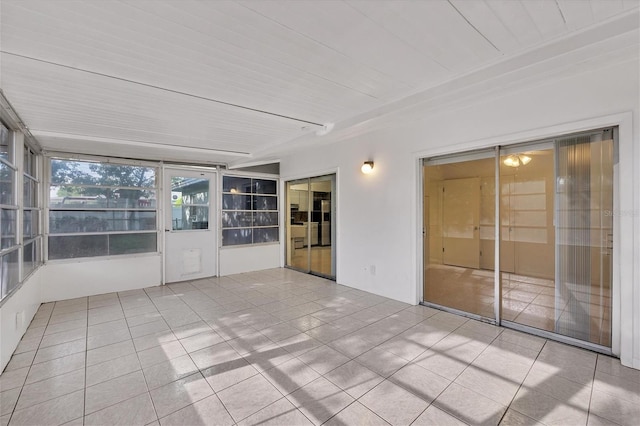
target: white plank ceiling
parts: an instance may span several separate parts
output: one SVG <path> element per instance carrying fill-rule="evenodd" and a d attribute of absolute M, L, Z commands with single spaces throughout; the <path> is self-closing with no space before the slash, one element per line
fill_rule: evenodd
<path fill-rule="evenodd" d="M 250 0 L 245 1 L 147 0 L 0 0 L 0 87 L 42 146 L 47 149 L 171 159 L 186 159 L 224 162 L 253 154 L 273 145 L 287 143 L 328 123 L 337 123 L 438 85 L 486 65 L 638 7 L 640 0 L 318 0 L 314 1 Z"/>

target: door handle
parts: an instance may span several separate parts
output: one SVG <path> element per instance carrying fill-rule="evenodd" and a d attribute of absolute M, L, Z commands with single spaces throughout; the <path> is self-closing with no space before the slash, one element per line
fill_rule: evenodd
<path fill-rule="evenodd" d="M 168 229 L 163 230 L 166 232 L 170 232 L 172 230 Z"/>

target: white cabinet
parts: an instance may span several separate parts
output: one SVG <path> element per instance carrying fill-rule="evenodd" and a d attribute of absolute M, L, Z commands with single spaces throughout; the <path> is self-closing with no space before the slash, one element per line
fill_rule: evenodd
<path fill-rule="evenodd" d="M 325 246 L 331 245 L 331 235 L 330 222 L 328 221 L 323 221 L 321 224 L 321 243 L 324 247 Z"/>
<path fill-rule="evenodd" d="M 294 190 L 290 190 L 288 194 L 288 201 L 289 205 L 298 205 L 299 203 L 299 191 Z"/>
<path fill-rule="evenodd" d="M 289 201 L 290 205 L 298 205 L 298 211 L 308 211 L 309 194 L 308 191 L 290 190 L 289 193 Z"/>
<path fill-rule="evenodd" d="M 311 228 L 311 246 L 318 245 L 318 222 L 311 222 L 307 224 L 309 224 Z"/>
<path fill-rule="evenodd" d="M 310 225 L 311 229 L 311 246 L 318 244 L 318 222 L 305 222 L 304 225 L 290 225 L 291 234 L 291 238 L 293 242 L 293 247 L 298 248 L 303 248 L 299 245 L 305 247 L 309 246 L 309 242 L 308 237 L 307 230 Z"/>
<path fill-rule="evenodd" d="M 299 201 L 298 203 L 299 207 L 299 211 L 308 211 L 309 209 L 308 207 L 309 195 L 308 191 L 298 191 Z"/>

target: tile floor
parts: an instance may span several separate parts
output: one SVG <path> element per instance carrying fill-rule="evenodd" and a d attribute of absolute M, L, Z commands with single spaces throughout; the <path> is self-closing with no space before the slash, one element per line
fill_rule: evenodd
<path fill-rule="evenodd" d="M 611 345 L 610 290 L 605 289 L 603 295 L 599 286 L 588 287 L 585 293 L 572 289 L 572 296 L 577 300 L 591 300 L 581 305 L 570 304 L 556 296 L 555 283 L 551 280 L 509 273 L 502 273 L 502 311 L 503 319 L 539 329 L 555 332 L 558 325 L 569 336 L 578 338 L 582 333 L 592 343 L 607 347 Z M 431 265 L 425 270 L 426 284 L 424 289 L 425 299 L 435 304 L 491 318 L 494 314 L 494 271 L 445 265 Z M 583 330 L 582 323 L 576 324 L 571 318 L 586 314 L 589 318 L 587 331 Z M 584 309 L 586 313 L 572 314 L 571 310 Z M 557 309 L 561 310 L 560 321 L 555 321 L 558 315 Z"/>
<path fill-rule="evenodd" d="M 638 424 L 640 417 L 640 371 L 625 368 L 615 359 L 420 306 L 412 306 L 284 268 L 43 304 L 0 379 L 1 425 L 83 425 L 259 425 L 377 425 L 538 424 L 563 425 Z"/>

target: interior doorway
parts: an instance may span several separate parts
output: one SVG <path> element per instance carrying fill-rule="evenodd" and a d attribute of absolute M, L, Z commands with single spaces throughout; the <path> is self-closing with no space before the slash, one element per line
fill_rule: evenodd
<path fill-rule="evenodd" d="M 577 340 L 596 349 L 611 347 L 612 289 L 613 206 L 615 153 L 615 129 L 605 129 L 536 142 L 425 160 L 423 170 L 424 186 L 424 302 L 505 325 Z"/>
<path fill-rule="evenodd" d="M 165 274 L 164 279 L 165 283 L 169 283 L 213 276 L 217 275 L 217 247 L 215 211 L 216 177 L 216 172 L 167 168 L 164 170 L 165 206 L 165 243 L 164 256 Z"/>
<path fill-rule="evenodd" d="M 336 178 L 334 174 L 302 179 L 286 182 L 286 223 L 285 234 L 286 266 L 298 270 L 334 279 L 336 275 L 335 256 L 335 207 Z"/>

